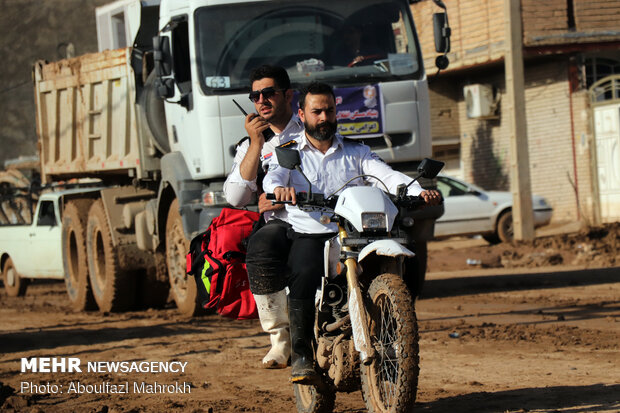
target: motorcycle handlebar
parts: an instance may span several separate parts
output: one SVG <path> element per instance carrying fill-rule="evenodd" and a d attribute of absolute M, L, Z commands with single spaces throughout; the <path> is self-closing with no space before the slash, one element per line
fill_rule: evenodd
<path fill-rule="evenodd" d="M 296 199 L 298 205 L 309 205 L 323 207 L 327 207 L 334 208 L 338 197 L 336 196 L 332 197 L 326 200 L 324 194 L 317 194 L 313 193 L 310 199 L 308 199 L 308 192 L 296 192 Z M 293 201 L 276 201 L 275 194 L 271 193 L 266 193 L 266 199 L 271 200 L 273 204 L 291 204 Z"/>
<path fill-rule="evenodd" d="M 314 192 L 309 200 L 307 192 L 296 192 L 297 205 L 309 205 L 323 207 L 334 208 L 338 199 L 337 194 L 326 199 L 323 194 L 315 194 Z M 389 194 L 390 198 L 395 205 L 399 207 L 403 207 L 407 209 L 419 209 L 427 204 L 422 197 L 409 195 L 402 197 L 395 195 Z M 271 193 L 266 193 L 266 199 L 271 200 L 273 204 L 291 204 L 291 201 L 276 201 L 275 194 Z"/>

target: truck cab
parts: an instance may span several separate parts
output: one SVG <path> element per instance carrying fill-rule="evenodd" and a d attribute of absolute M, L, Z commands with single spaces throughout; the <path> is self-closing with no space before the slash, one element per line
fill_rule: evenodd
<path fill-rule="evenodd" d="M 191 182 L 203 181 L 201 192 L 216 193 L 209 200 L 220 200 L 221 180 L 231 169 L 235 144 L 245 135 L 243 116 L 232 100 L 237 100 L 249 112 L 255 109 L 247 99 L 249 71 L 262 64 L 281 65 L 287 70 L 294 89 L 315 79 L 335 86 L 338 106 L 339 133 L 350 138 L 362 140 L 387 162 L 414 171 L 418 162 L 431 154 L 430 122 L 427 81 L 419 45 L 408 2 L 404 0 L 341 0 L 319 1 L 312 0 L 258 1 L 162 1 L 160 5 L 159 33 L 154 53 L 157 89 L 164 101 L 167 134 L 170 151 L 161 158 L 162 179 L 172 185 L 183 209 L 184 225 L 187 235 L 206 227 L 213 217 L 210 208 L 197 209 L 189 200 L 206 197 L 179 195 L 184 190 L 192 191 Z"/>

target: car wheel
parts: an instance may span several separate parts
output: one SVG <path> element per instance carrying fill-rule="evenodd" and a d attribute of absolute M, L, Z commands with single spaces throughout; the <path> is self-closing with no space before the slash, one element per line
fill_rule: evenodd
<path fill-rule="evenodd" d="M 3 281 L 6 292 L 8 296 L 13 297 L 24 296 L 30 279 L 23 279 L 16 270 L 11 259 L 12 258 L 8 258 L 5 263 L 3 271 Z"/>
<path fill-rule="evenodd" d="M 503 213 L 499 218 L 497 224 L 497 237 L 503 242 L 511 242 L 514 236 L 513 223 L 512 213 L 510 210 Z"/>

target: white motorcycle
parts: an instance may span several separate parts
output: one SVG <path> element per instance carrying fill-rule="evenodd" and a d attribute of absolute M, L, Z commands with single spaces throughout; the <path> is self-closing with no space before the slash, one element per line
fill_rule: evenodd
<path fill-rule="evenodd" d="M 403 279 L 405 272 L 404 260 L 415 255 L 408 247 L 407 229 L 413 225 L 413 220 L 405 212 L 420 208 L 425 204 L 422 198 L 406 195 L 407 186 L 403 185 L 398 188 L 398 195 L 390 195 L 377 187 L 365 186 L 346 187 L 337 195 L 326 198 L 320 194 L 312 194 L 310 185 L 308 193 L 297 193 L 297 203 L 300 208 L 323 211 L 322 222 L 338 222 L 338 235 L 325 243 L 325 272 L 316 299 L 315 338 L 314 352 L 317 371 L 321 374 L 321 385 L 293 384 L 298 412 L 332 412 L 336 393 L 361 390 L 369 412 L 404 412 L 412 410 L 416 398 L 419 369 L 418 329 L 413 298 Z M 277 148 L 278 162 L 285 168 L 298 170 L 303 175 L 299 153 L 293 149 Z M 445 164 L 425 158 L 420 164 L 416 180 L 421 177 L 433 179 Z"/>

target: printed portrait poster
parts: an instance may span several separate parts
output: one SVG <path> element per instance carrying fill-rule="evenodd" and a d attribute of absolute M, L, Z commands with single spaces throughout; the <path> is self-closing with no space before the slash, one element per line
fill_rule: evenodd
<path fill-rule="evenodd" d="M 338 128 L 338 132 L 345 137 L 355 139 L 360 139 L 378 137 L 382 137 L 384 128 L 384 104 L 379 83 L 370 85 L 334 88 L 334 92 L 336 99 L 336 105 Z M 296 90 L 292 102 L 294 113 L 297 113 L 299 93 Z"/>

